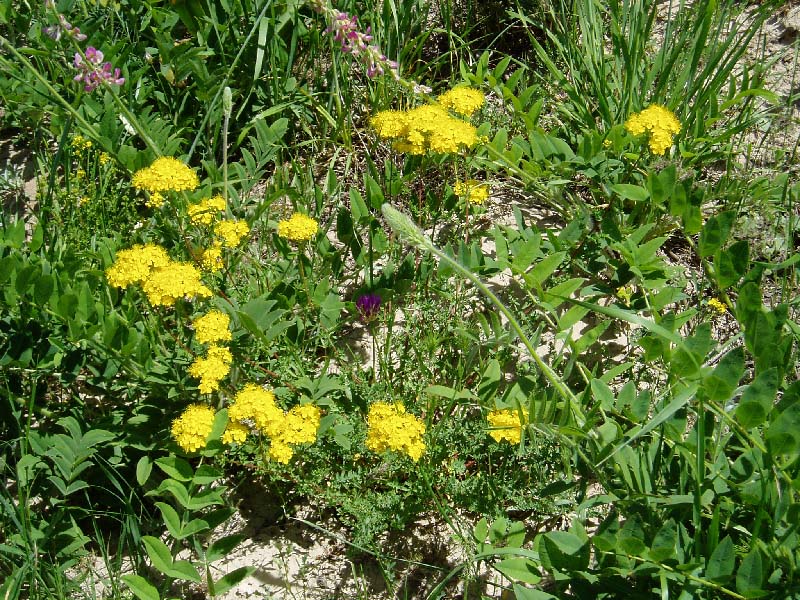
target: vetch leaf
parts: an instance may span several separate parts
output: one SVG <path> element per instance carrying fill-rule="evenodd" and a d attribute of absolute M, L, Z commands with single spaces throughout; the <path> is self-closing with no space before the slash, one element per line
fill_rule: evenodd
<path fill-rule="evenodd" d="M 164 574 L 168 574 L 172 570 L 173 562 L 172 555 L 168 547 L 158 538 L 151 536 L 143 536 L 141 541 L 145 544 L 145 549 L 152 562 L 152 566 Z"/>
<path fill-rule="evenodd" d="M 773 367 L 757 376 L 756 378 L 744 391 L 736 411 L 736 417 L 744 427 L 749 428 L 754 427 L 764 422 L 772 409 L 779 384 L 779 377 L 777 369 Z"/>
<path fill-rule="evenodd" d="M 757 549 L 753 549 L 743 560 L 736 574 L 736 588 L 738 592 L 746 596 L 751 594 L 760 590 L 763 582 L 764 575 L 761 554 Z"/>
<path fill-rule="evenodd" d="M 737 347 L 726 354 L 714 370 L 702 383 L 702 388 L 705 392 L 708 399 L 717 402 L 723 402 L 729 399 L 732 395 L 744 373 L 745 367 L 744 352 L 742 347 Z"/>
<path fill-rule="evenodd" d="M 214 583 L 214 591 L 217 596 L 224 594 L 237 585 L 256 570 L 256 567 L 250 566 L 238 568 L 228 573 L 219 580 Z"/>
<path fill-rule="evenodd" d="M 531 584 L 536 584 L 541 581 L 541 577 L 538 573 L 538 565 L 529 559 L 523 558 L 509 558 L 498 562 L 494 564 L 494 568 L 512 581 L 518 581 Z"/>
<path fill-rule="evenodd" d="M 731 537 L 726 535 L 719 543 L 712 553 L 707 563 L 705 571 L 705 576 L 711 580 L 720 583 L 727 581 L 733 575 L 735 564 L 735 550 Z"/>
<path fill-rule="evenodd" d="M 120 576 L 122 580 L 139 600 L 160 600 L 160 597 L 156 588 L 141 576 L 128 574 Z"/>

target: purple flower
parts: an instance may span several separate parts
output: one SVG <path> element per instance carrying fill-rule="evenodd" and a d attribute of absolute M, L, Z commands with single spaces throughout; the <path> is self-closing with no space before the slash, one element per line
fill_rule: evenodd
<path fill-rule="evenodd" d="M 356 307 L 360 314 L 363 321 L 368 322 L 376 317 L 381 305 L 382 301 L 381 297 L 377 294 L 373 293 L 368 293 L 359 297 L 356 302 Z"/>
<path fill-rule="evenodd" d="M 59 24 L 60 25 L 44 27 L 42 30 L 46 35 L 57 41 L 61 38 L 62 31 L 73 38 L 77 41 L 83 41 L 87 39 L 86 35 L 81 33 L 79 27 L 73 27 L 65 18 L 62 14 L 58 14 Z"/>
<path fill-rule="evenodd" d="M 350 54 L 359 59 L 366 68 L 367 75 L 371 78 L 383 74 L 388 70 L 395 78 L 399 80 L 398 64 L 382 54 L 377 46 L 368 44 L 373 40 L 369 26 L 364 32 L 358 30 L 357 16 L 352 16 L 345 12 L 333 10 L 329 15 L 331 25 L 326 29 L 326 33 L 332 33 L 335 41 L 340 43 L 342 52 Z"/>
<path fill-rule="evenodd" d="M 98 86 L 103 81 L 116 85 L 123 85 L 125 80 L 121 77 L 119 68 L 114 68 L 110 62 L 103 62 L 104 56 L 102 52 L 90 46 L 86 50 L 84 54 L 85 58 L 79 53 L 75 53 L 74 58 L 74 67 L 78 70 L 78 74 L 74 78 L 75 81 L 82 81 L 84 84 L 84 90 L 88 92 L 94 91 Z"/>

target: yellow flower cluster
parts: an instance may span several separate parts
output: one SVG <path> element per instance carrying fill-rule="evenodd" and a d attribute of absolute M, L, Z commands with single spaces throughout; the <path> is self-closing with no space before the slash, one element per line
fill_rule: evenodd
<path fill-rule="evenodd" d="M 77 155 L 81 156 L 91 148 L 93 144 L 92 141 L 80 135 L 76 135 L 71 139 L 70 145 Z"/>
<path fill-rule="evenodd" d="M 199 181 L 198 177 L 194 171 L 179 160 L 173 157 L 159 157 L 148 167 L 135 172 L 132 178 L 132 187 L 150 192 L 181 191 L 191 191 L 198 187 Z"/>
<path fill-rule="evenodd" d="M 192 404 L 177 418 L 172 423 L 171 432 L 172 436 L 181 448 L 187 452 L 193 452 L 205 447 L 208 437 L 212 431 L 215 415 L 214 410 L 201 404 Z"/>
<path fill-rule="evenodd" d="M 115 287 L 123 288 L 133 283 L 140 283 L 146 280 L 154 269 L 166 266 L 172 262 L 165 249 L 155 244 L 142 245 L 138 244 L 128 249 L 117 251 L 116 260 L 112 266 L 107 269 L 106 274 L 109 284 Z"/>
<path fill-rule="evenodd" d="M 235 443 L 242 444 L 246 439 L 250 429 L 245 425 L 241 423 L 233 421 L 229 421 L 221 438 L 222 443 L 227 444 Z"/>
<path fill-rule="evenodd" d="M 216 272 L 221 270 L 223 266 L 222 251 L 222 246 L 221 242 L 215 242 L 211 247 L 204 250 L 200 256 L 200 264 L 202 269 L 209 272 Z"/>
<path fill-rule="evenodd" d="M 232 248 L 237 246 L 243 237 L 245 237 L 250 231 L 249 227 L 244 221 L 230 220 L 223 220 L 216 224 L 214 231 L 215 235 L 222 239 L 222 245 Z"/>
<path fill-rule="evenodd" d="M 294 242 L 300 243 L 308 241 L 316 235 L 319 229 L 317 221 L 310 217 L 296 211 L 289 220 L 281 220 L 277 226 L 277 231 L 279 236 Z"/>
<path fill-rule="evenodd" d="M 527 422 L 524 414 L 521 421 L 519 411 L 512 409 L 506 409 L 504 410 L 496 410 L 489 413 L 487 420 L 492 427 L 489 431 L 489 435 L 498 442 L 504 439 L 513 444 L 518 444 L 521 440 L 521 436 L 522 426 Z"/>
<path fill-rule="evenodd" d="M 681 131 L 680 123 L 674 114 L 670 110 L 658 105 L 652 105 L 638 113 L 631 115 L 625 123 L 625 128 L 633 135 L 637 136 L 649 133 L 649 146 L 652 153 L 656 155 L 663 155 L 673 143 L 673 137 Z"/>
<path fill-rule="evenodd" d="M 273 393 L 253 384 L 247 384 L 236 396 L 234 402 L 230 407 L 228 413 L 230 419 L 237 422 L 252 421 L 257 429 L 271 438 L 269 454 L 272 459 L 285 464 L 292 458 L 294 451 L 291 446 L 306 443 L 313 443 L 316 439 L 321 417 L 319 408 L 310 404 L 294 407 L 288 411 L 283 411 L 277 404 Z M 232 431 L 230 438 L 234 440 Z"/>
<path fill-rule="evenodd" d="M 479 141 L 476 128 L 462 120 L 451 116 L 447 109 L 438 104 L 421 106 L 407 111 L 382 111 L 369 121 L 380 138 L 393 140 L 393 147 L 398 151 L 421 156 L 428 151 L 435 153 L 454 153 L 475 147 Z"/>
<path fill-rule="evenodd" d="M 457 196 L 468 201 L 473 204 L 482 205 L 487 199 L 489 195 L 489 186 L 474 179 L 470 179 L 465 181 L 457 181 L 454 186 L 454 191 Z"/>
<path fill-rule="evenodd" d="M 708 306 L 714 310 L 715 310 L 717 314 L 724 315 L 727 311 L 727 306 L 717 298 L 713 298 L 708 301 Z"/>
<path fill-rule="evenodd" d="M 197 357 L 188 370 L 189 374 L 195 378 L 200 379 L 199 389 L 200 393 L 206 394 L 211 393 L 219 388 L 220 381 L 228 375 L 233 358 L 229 349 L 223 346 L 211 345 L 208 349 L 206 357 Z"/>
<path fill-rule="evenodd" d="M 485 99 L 483 93 L 475 89 L 467 87 L 460 87 L 449 90 L 436 99 L 442 106 L 467 117 L 471 117 L 473 113 L 484 105 Z"/>
<path fill-rule="evenodd" d="M 395 403 L 377 402 L 371 405 L 367 416 L 368 430 L 366 445 L 368 449 L 380 454 L 388 449 L 407 454 L 413 461 L 418 461 L 424 452 L 426 447 L 423 438 L 426 430 L 423 422 L 414 415 L 407 413 L 403 403 Z"/>
<path fill-rule="evenodd" d="M 225 211 L 226 205 L 224 198 L 220 194 L 209 199 L 205 199 L 197 203 L 189 205 L 188 210 L 189 217 L 192 223 L 196 225 L 210 225 L 217 217 L 219 212 Z"/>
<path fill-rule="evenodd" d="M 173 306 L 178 298 L 211 297 L 212 291 L 202 283 L 200 272 L 191 264 L 172 261 L 168 264 L 160 267 L 154 268 L 142 284 L 142 288 L 152 305 Z"/>
<path fill-rule="evenodd" d="M 118 251 L 115 263 L 107 269 L 106 276 L 110 285 L 121 288 L 133 283 L 141 283 L 144 291 L 152 305 L 172 306 L 179 297 L 189 298 L 197 296 L 208 297 L 212 292 L 200 281 L 200 272 L 191 264 L 172 261 L 162 247 L 152 244 L 146 245 L 136 245 L 129 249 Z"/>
<path fill-rule="evenodd" d="M 218 310 L 212 310 L 193 321 L 193 326 L 195 330 L 195 338 L 198 343 L 204 344 L 222 341 L 229 341 L 233 338 L 229 329 L 230 321 L 230 317 L 226 314 Z"/>

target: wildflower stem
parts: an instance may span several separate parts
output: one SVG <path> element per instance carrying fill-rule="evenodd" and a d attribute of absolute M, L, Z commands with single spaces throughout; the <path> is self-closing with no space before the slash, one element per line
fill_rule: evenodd
<path fill-rule="evenodd" d="M 542 373 L 564 399 L 568 401 L 579 426 L 584 425 L 585 419 L 579 400 L 557 374 L 538 354 L 531 341 L 524 332 L 519 322 L 514 315 L 486 285 L 471 271 L 436 247 L 429 238 L 420 231 L 408 216 L 386 203 L 382 206 L 382 211 L 392 229 L 408 242 L 422 250 L 430 253 L 448 264 L 465 278 L 472 282 L 508 320 L 513 329 Z"/>

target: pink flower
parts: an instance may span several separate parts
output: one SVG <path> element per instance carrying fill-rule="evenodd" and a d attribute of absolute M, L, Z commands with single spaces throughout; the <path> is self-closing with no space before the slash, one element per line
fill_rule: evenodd
<path fill-rule="evenodd" d="M 85 92 L 92 92 L 104 81 L 110 84 L 117 85 L 123 85 L 125 80 L 121 77 L 120 68 L 113 68 L 111 62 L 103 62 L 104 54 L 99 50 L 90 46 L 86 50 L 83 56 L 76 52 L 74 56 L 74 67 L 78 70 L 78 74 L 74 78 L 75 81 L 83 81 Z"/>

